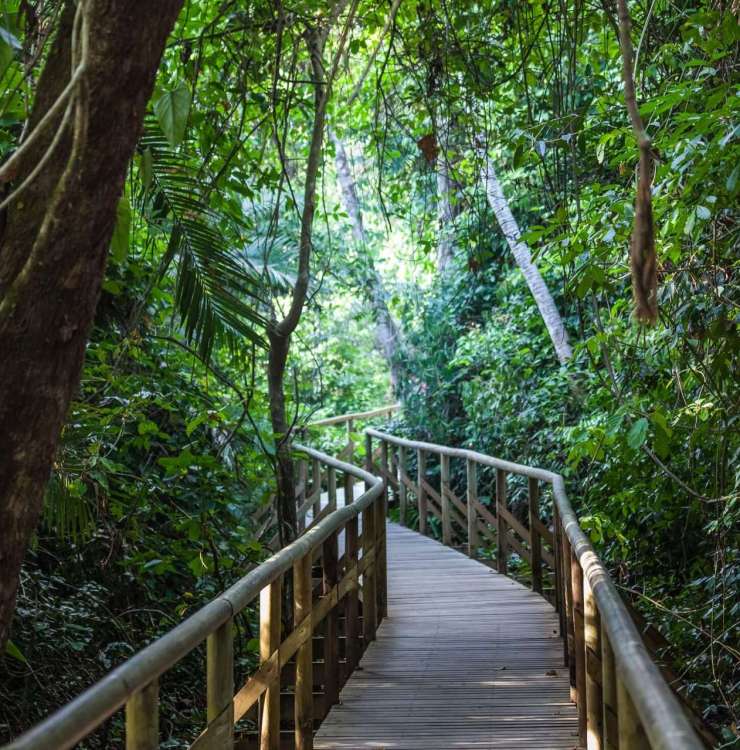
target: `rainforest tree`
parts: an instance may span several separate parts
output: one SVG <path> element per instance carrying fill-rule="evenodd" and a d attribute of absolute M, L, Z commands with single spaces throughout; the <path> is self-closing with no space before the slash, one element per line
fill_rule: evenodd
<path fill-rule="evenodd" d="M 147 3 L 106 2 L 64 2 L 54 23 L 52 48 L 39 76 L 32 107 L 18 148 L 2 167 L 3 194 L 0 245 L 0 377 L 0 422 L 3 426 L 0 445 L 0 649 L 5 647 L 14 605 L 21 562 L 40 515 L 42 498 L 69 403 L 79 380 L 87 340 L 101 288 L 119 200 L 128 165 L 134 150 L 164 46 L 182 2 L 173 0 L 162 3 L 154 20 Z"/>

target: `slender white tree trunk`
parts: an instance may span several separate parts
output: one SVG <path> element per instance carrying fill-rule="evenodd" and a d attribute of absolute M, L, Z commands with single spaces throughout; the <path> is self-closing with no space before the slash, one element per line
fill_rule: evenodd
<path fill-rule="evenodd" d="M 529 248 L 521 239 L 520 231 L 497 177 L 493 163 L 486 156 L 481 171 L 481 179 L 485 186 L 488 201 L 518 265 L 523 274 L 538 307 L 543 320 L 547 328 L 558 358 L 562 364 L 572 357 L 572 351 L 563 321 L 551 295 L 537 267 L 533 261 Z"/>
<path fill-rule="evenodd" d="M 444 275 L 447 271 L 453 258 L 455 245 L 454 240 L 453 214 L 451 197 L 452 187 L 445 155 L 439 154 L 437 166 L 437 209 L 439 232 L 437 247 L 437 270 L 440 275 Z"/>
<path fill-rule="evenodd" d="M 444 123 L 439 127 L 438 140 L 439 152 L 436 163 L 438 236 L 437 249 L 437 270 L 441 277 L 449 270 L 455 249 L 454 220 L 459 212 L 455 202 L 456 194 L 456 187 L 451 175 L 449 141 L 449 123 Z"/>
<path fill-rule="evenodd" d="M 388 363 L 393 391 L 397 392 L 400 375 L 400 369 L 397 356 L 400 344 L 400 334 L 398 327 L 387 306 L 387 297 L 382 279 L 370 257 L 369 271 L 365 279 L 366 295 L 376 321 L 375 335 L 377 348 Z M 335 163 L 343 204 L 351 220 L 353 237 L 356 243 L 363 246 L 367 245 L 367 235 L 364 227 L 361 208 L 355 184 L 344 145 L 333 130 L 329 128 L 328 135 L 335 148 Z"/>

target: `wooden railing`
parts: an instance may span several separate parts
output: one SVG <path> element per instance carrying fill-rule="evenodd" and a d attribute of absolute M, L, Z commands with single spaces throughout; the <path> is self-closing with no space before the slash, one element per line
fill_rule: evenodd
<path fill-rule="evenodd" d="M 299 530 L 306 529 L 308 517 L 314 523 L 316 518 L 325 516 L 330 510 L 332 498 L 336 499 L 336 482 L 332 480 L 329 469 L 324 470 L 320 461 L 316 458 L 299 458 L 296 465 L 297 469 L 296 500 L 297 504 L 297 518 Z M 400 408 L 399 403 L 368 411 L 351 413 L 311 422 L 301 430 L 302 436 L 320 434 L 322 428 L 341 427 L 346 431 L 346 441 L 336 457 L 339 461 L 356 462 L 356 430 L 359 424 L 375 420 L 382 417 L 389 418 Z M 330 504 L 322 510 L 320 506 L 320 498 L 325 491 L 329 494 Z M 347 481 L 353 482 L 351 475 L 344 475 Z"/>
<path fill-rule="evenodd" d="M 346 434 L 346 443 L 336 458 L 352 463 L 355 456 L 356 443 L 355 435 L 359 425 L 384 417 L 389 418 L 400 409 L 400 404 L 392 404 L 372 410 L 341 415 L 315 421 L 307 424 L 305 429 L 310 435 L 316 428 L 337 427 L 344 427 Z"/>
<path fill-rule="evenodd" d="M 366 471 L 382 475 L 397 497 L 401 524 L 406 522 L 413 503 L 420 533 L 428 533 L 431 520 L 440 527 L 442 540 L 449 545 L 463 539 L 469 554 L 474 557 L 485 543 L 495 543 L 497 571 L 508 575 L 513 552 L 530 565 L 532 589 L 542 593 L 547 586 L 559 615 L 565 660 L 569 666 L 572 696 L 578 707 L 580 743 L 589 750 L 699 750 L 702 746 L 682 707 L 650 655 L 607 570 L 584 533 L 567 498 L 562 477 L 556 473 L 504 461 L 474 451 L 403 439 L 372 429 L 366 429 Z M 526 481 L 526 511 L 517 518 L 506 497 L 512 475 Z M 495 498 L 489 508 L 479 500 L 479 467 L 494 472 Z M 465 467 L 465 498 L 457 496 L 451 486 L 451 461 L 461 461 Z M 551 512 L 547 518 L 540 500 L 540 485 L 552 488 Z M 429 458 L 439 460 L 439 489 L 435 488 L 428 478 Z M 416 478 L 408 476 L 408 459 L 413 453 L 416 461 Z M 373 440 L 378 441 L 380 450 L 373 450 Z"/>
<path fill-rule="evenodd" d="M 198 750 L 234 748 L 234 725 L 251 711 L 257 715 L 259 749 L 279 750 L 281 741 L 281 684 L 292 689 L 295 747 L 302 750 L 312 747 L 314 724 L 337 702 L 340 688 L 359 661 L 364 647 L 375 637 L 376 628 L 385 611 L 386 587 L 385 493 L 383 481 L 362 470 L 299 444 L 294 448 L 327 470 L 330 506 L 301 537 L 261 564 L 214 600 L 120 666 L 53 715 L 6 746 L 6 750 L 62 750 L 74 746 L 125 705 L 126 750 L 154 750 L 159 747 L 159 677 L 206 642 L 207 726 L 191 746 Z M 237 691 L 234 685 L 234 618 L 259 598 L 259 667 Z M 320 683 L 323 693 L 320 713 L 314 707 L 314 634 L 323 622 L 323 656 Z M 343 474 L 346 506 L 336 509 L 336 472 Z M 280 616 L 286 591 L 292 591 L 292 618 Z M 353 502 L 355 481 L 365 482 L 365 491 Z M 344 661 L 339 653 L 340 627 L 344 637 Z M 282 587 L 285 575 L 292 575 L 290 588 Z M 292 623 L 288 633 L 282 632 L 286 622 Z M 345 549 L 339 554 L 340 538 Z"/>
<path fill-rule="evenodd" d="M 319 461 L 298 455 L 296 463 L 296 480 L 295 493 L 297 508 L 297 516 L 299 531 L 305 530 L 307 518 L 311 516 L 313 523 L 321 512 L 318 500 L 323 492 L 328 491 L 331 496 L 332 490 L 328 472 Z M 343 428 L 346 434 L 346 442 L 334 457 L 339 460 L 349 463 L 361 463 L 357 460 L 355 435 L 358 425 L 376 421 L 383 417 L 389 418 L 400 409 L 400 404 L 394 404 L 367 411 L 350 413 L 311 422 L 297 430 L 298 439 L 305 440 L 315 435 L 320 435 L 323 428 Z M 273 495 L 254 516 L 258 526 L 256 537 L 267 549 L 274 550 L 279 546 L 279 535 L 277 529 L 277 516 Z M 325 506 L 323 518 L 329 510 Z"/>
<path fill-rule="evenodd" d="M 387 610 L 387 577 L 385 523 L 387 487 L 393 488 L 402 524 L 415 512 L 420 532 L 427 533 L 434 522 L 446 544 L 464 543 L 469 556 L 495 545 L 497 570 L 509 575 L 514 554 L 529 565 L 532 589 L 550 597 L 559 614 L 565 659 L 570 668 L 572 696 L 578 706 L 581 743 L 590 750 L 697 750 L 702 747 L 680 704 L 653 661 L 609 575 L 580 526 L 558 474 L 505 461 L 472 451 L 403 439 L 370 428 L 365 431 L 365 471 L 302 445 L 293 446 L 312 471 L 296 489 L 299 516 L 306 529 L 300 538 L 251 571 L 220 596 L 107 675 L 73 701 L 11 743 L 5 750 L 62 750 L 74 746 L 125 705 L 127 750 L 152 750 L 159 747 L 158 679 L 186 656 L 206 643 L 207 724 L 191 748 L 235 748 L 234 725 L 248 715 L 255 717 L 259 750 L 279 750 L 281 743 L 281 687 L 289 690 L 295 748 L 310 749 L 315 725 L 337 701 L 340 688 L 352 672 Z M 259 599 L 259 667 L 237 691 L 234 686 L 234 618 Z M 393 413 L 396 406 L 319 421 L 314 427 L 348 424 Z M 510 477 L 521 477 L 526 489 L 525 512 L 514 513 L 509 501 Z M 495 498 L 487 505 L 480 490 L 479 469 L 491 471 Z M 453 491 L 452 471 L 457 461 L 464 463 L 464 498 Z M 320 625 L 323 630 L 323 660 L 315 662 L 313 648 Z M 439 485 L 429 479 L 430 459 L 439 460 Z M 551 507 L 541 502 L 541 484 L 551 489 Z M 344 507 L 337 508 L 338 480 L 344 488 Z M 416 478 L 408 475 L 409 458 L 415 456 Z M 357 481 L 365 483 L 365 491 L 354 501 Z M 290 618 L 281 613 L 289 591 Z M 354 457 L 353 427 L 348 432 Z M 291 586 L 282 585 L 287 573 Z"/>

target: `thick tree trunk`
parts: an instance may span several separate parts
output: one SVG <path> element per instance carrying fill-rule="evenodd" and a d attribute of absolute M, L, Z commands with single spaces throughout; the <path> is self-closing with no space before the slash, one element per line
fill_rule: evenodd
<path fill-rule="evenodd" d="M 507 242 L 535 300 L 554 346 L 559 361 L 563 363 L 572 357 L 572 353 L 566 329 L 552 297 L 537 267 L 533 261 L 528 246 L 521 240 L 519 228 L 500 185 L 492 162 L 487 157 L 481 171 L 481 179 L 484 183 L 488 200 Z"/>
<path fill-rule="evenodd" d="M 154 14 L 148 0 L 87 0 L 84 5 L 89 48 L 73 115 L 49 160 L 38 176 L 0 218 L 0 472 L 0 652 L 4 649 L 14 609 L 20 567 L 30 538 L 37 524 L 60 432 L 73 393 L 78 386 L 88 334 L 94 318 L 119 199 L 166 40 L 183 0 L 159 0 Z M 63 13 L 60 28 L 41 77 L 29 128 L 29 133 L 57 99 L 70 79 L 72 29 L 75 6 L 70 0 Z M 22 182 L 45 154 L 62 120 L 62 112 L 28 148 L 14 172 L 10 191 Z"/>
<path fill-rule="evenodd" d="M 366 296 L 376 322 L 375 338 L 377 347 L 389 366 L 392 389 L 397 394 L 400 378 L 400 365 L 398 361 L 398 355 L 400 344 L 400 334 L 397 325 L 388 308 L 387 297 L 382 279 L 370 256 L 369 261 L 369 269 L 364 285 Z M 363 222 L 362 213 L 354 179 L 349 164 L 344 144 L 330 128 L 328 133 L 335 149 L 335 163 L 343 205 L 350 218 L 354 240 L 358 245 L 367 246 L 367 237 Z"/>

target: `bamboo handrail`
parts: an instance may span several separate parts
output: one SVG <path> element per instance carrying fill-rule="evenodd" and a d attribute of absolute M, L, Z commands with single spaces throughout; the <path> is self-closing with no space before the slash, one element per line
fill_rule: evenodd
<path fill-rule="evenodd" d="M 598 690 L 585 678 L 587 666 L 601 660 L 601 654 L 589 653 L 596 643 L 613 658 L 619 692 L 623 699 L 617 706 L 621 750 L 649 747 L 655 750 L 699 750 L 703 747 L 676 697 L 653 661 L 606 568 L 578 523 L 578 519 L 568 499 L 563 478 L 557 473 L 496 458 L 471 450 L 406 439 L 368 428 L 365 432 L 370 455 L 372 438 L 378 439 L 382 445 L 415 452 L 423 462 L 417 483 L 409 483 L 420 505 L 420 531 L 425 532 L 428 490 L 423 479 L 427 456 L 431 454 L 441 457 L 443 480 L 440 495 L 442 514 L 450 512 L 443 506 L 449 501 L 449 459 L 454 458 L 466 460 L 468 477 L 477 482 L 472 466 L 479 465 L 495 469 L 497 474 L 497 504 L 503 512 L 496 516 L 499 571 L 506 574 L 507 534 L 505 518 L 512 519 L 505 506 L 505 475 L 509 473 L 529 478 L 530 520 L 529 530 L 517 523 L 516 533 L 528 532 L 523 539 L 531 550 L 548 541 L 539 531 L 541 524 L 537 516 L 538 480 L 552 486 L 555 520 L 554 541 L 556 606 L 562 617 L 566 613 L 568 630 L 575 634 L 567 651 L 577 648 L 577 653 L 569 653 L 568 658 L 574 666 L 573 688 L 582 687 L 575 695 L 579 710 L 581 743 L 589 748 L 605 748 L 606 730 L 599 718 L 614 710 L 614 698 L 608 682 L 615 678 L 605 672 L 610 663 L 603 661 L 605 690 Z M 571 574 L 571 556 L 579 575 L 574 596 Z M 541 568 L 533 573 L 533 589 L 542 587 Z M 541 565 L 553 557 L 535 553 L 531 559 Z M 588 695 L 599 695 L 602 706 L 587 705 Z M 468 529 L 477 529 L 476 518 L 468 517 Z M 468 489 L 467 497 L 477 498 L 477 487 Z M 474 555 L 475 539 L 468 539 L 470 555 Z M 475 504 L 467 504 L 468 513 L 475 513 Z M 406 513 L 409 501 L 406 493 L 404 499 Z M 366 464 L 366 469 L 377 470 L 374 466 Z M 593 630 L 600 627 L 599 639 Z"/>
<path fill-rule="evenodd" d="M 308 428 L 316 427 L 337 425 L 352 421 L 359 421 L 385 415 L 390 415 L 393 411 L 398 411 L 402 406 L 398 403 L 367 411 L 345 414 L 315 421 L 307 424 Z"/>
<path fill-rule="evenodd" d="M 269 558 L 205 606 L 112 671 L 58 711 L 5 746 L 4 750 L 66 750 L 86 737 L 120 708 L 126 704 L 127 749 L 152 750 L 159 747 L 157 685 L 160 676 L 208 639 L 208 726 L 191 747 L 233 747 L 233 725 L 264 693 L 261 749 L 279 746 L 279 716 L 266 716 L 268 710 L 279 711 L 280 668 L 292 655 L 297 654 L 296 701 L 296 738 L 312 733 L 312 684 L 309 678 L 312 634 L 317 624 L 334 611 L 343 599 L 355 600 L 353 617 L 357 617 L 356 594 L 359 578 L 370 580 L 379 605 L 386 595 L 386 580 L 375 560 L 385 548 L 385 524 L 378 524 L 373 537 L 363 532 L 362 555 L 358 560 L 356 548 L 358 515 L 374 513 L 384 490 L 384 482 L 362 469 L 302 445 L 293 444 L 296 450 L 327 466 L 333 472 L 342 472 L 349 486 L 356 480 L 364 482 L 367 490 L 353 502 L 331 512 L 299 538 Z M 225 676 L 233 673 L 232 619 L 259 596 L 260 601 L 262 665 L 230 701 L 224 696 L 233 693 L 233 687 Z M 295 629 L 280 641 L 280 593 L 282 576 L 291 569 L 301 585 L 294 587 Z M 327 553 L 330 588 L 312 607 L 310 579 L 312 561 L 316 550 Z M 348 551 L 343 577 L 336 572 L 336 554 L 332 549 L 332 540 L 346 527 Z"/>

